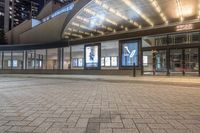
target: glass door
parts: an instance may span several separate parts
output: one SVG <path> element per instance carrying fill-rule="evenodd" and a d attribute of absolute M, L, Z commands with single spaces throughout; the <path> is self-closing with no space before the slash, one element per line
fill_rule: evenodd
<path fill-rule="evenodd" d="M 197 75 L 198 73 L 199 68 L 198 59 L 199 61 L 198 56 L 198 48 L 187 48 L 189 49 L 185 49 L 185 54 L 184 52 L 185 56 L 185 74 L 188 75 Z"/>
<path fill-rule="evenodd" d="M 178 75 L 183 73 L 183 50 L 181 49 L 174 49 L 170 50 L 170 71 L 171 75 L 175 74 L 179 74 Z"/>
<path fill-rule="evenodd" d="M 156 52 L 155 55 L 155 63 L 154 61 L 155 65 L 155 74 L 158 75 L 166 75 L 167 70 L 166 63 L 166 50 L 160 50 Z"/>

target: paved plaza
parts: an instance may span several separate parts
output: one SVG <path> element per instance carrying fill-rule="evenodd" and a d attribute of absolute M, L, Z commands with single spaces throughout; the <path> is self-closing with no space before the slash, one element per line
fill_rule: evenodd
<path fill-rule="evenodd" d="M 126 82 L 114 80 L 103 81 L 98 79 L 94 80 L 87 80 L 63 78 L 47 77 L 5 76 L 0 76 L 0 133 L 6 132 L 11 133 L 21 132 L 48 133 L 200 133 L 200 86 L 197 85 L 193 86 L 183 82 L 180 84 L 163 84 L 160 82 L 148 82 L 144 83 L 140 82 Z"/>

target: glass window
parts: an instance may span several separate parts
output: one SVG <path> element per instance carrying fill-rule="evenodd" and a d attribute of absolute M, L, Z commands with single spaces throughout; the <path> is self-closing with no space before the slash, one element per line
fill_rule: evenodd
<path fill-rule="evenodd" d="M 135 42 L 131 42 L 123 43 L 122 46 L 122 66 L 126 67 L 129 66 L 133 66 L 134 63 L 137 67 L 138 65 L 138 42 L 134 41 Z"/>
<path fill-rule="evenodd" d="M 36 61 L 35 68 L 38 69 L 46 69 L 46 50 L 36 50 Z"/>
<path fill-rule="evenodd" d="M 190 34 L 191 38 L 191 42 L 194 42 L 192 43 L 196 42 L 200 42 L 200 33 L 199 32 L 195 32 Z"/>
<path fill-rule="evenodd" d="M 83 69 L 84 65 L 84 61 L 83 63 L 84 57 L 84 45 L 78 45 L 74 46 L 70 46 L 73 48 L 71 48 L 72 52 L 72 69 Z"/>
<path fill-rule="evenodd" d="M 64 69 L 70 69 L 71 68 L 70 55 L 70 47 L 66 47 L 65 49 L 64 47 Z"/>
<path fill-rule="evenodd" d="M 187 43 L 187 34 L 178 34 L 176 35 L 175 36 L 175 44 Z"/>
<path fill-rule="evenodd" d="M 27 60 L 28 62 L 27 63 L 28 69 L 34 69 L 35 67 L 35 54 L 34 50 L 31 50 L 27 51 Z"/>
<path fill-rule="evenodd" d="M 23 51 L 13 51 L 13 64 L 12 62 L 13 66 L 13 69 L 23 69 L 24 62 L 23 57 Z"/>
<path fill-rule="evenodd" d="M 4 69 L 11 69 L 11 52 L 9 51 L 5 51 L 4 54 L 3 68 Z"/>
<path fill-rule="evenodd" d="M 47 63 L 47 69 L 58 69 L 58 49 L 48 49 L 47 52 L 47 60 L 48 58 Z"/>
<path fill-rule="evenodd" d="M 118 64 L 119 48 L 119 41 L 117 40 L 113 40 L 115 41 L 106 41 L 101 43 L 101 63 L 102 69 L 116 69 L 118 68 Z"/>
<path fill-rule="evenodd" d="M 144 51 L 143 54 L 143 64 L 144 72 L 153 72 L 153 52 L 151 51 Z"/>

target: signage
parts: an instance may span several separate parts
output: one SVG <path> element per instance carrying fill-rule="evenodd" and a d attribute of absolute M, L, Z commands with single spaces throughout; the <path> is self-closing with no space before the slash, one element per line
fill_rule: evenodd
<path fill-rule="evenodd" d="M 105 66 L 111 66 L 110 57 L 105 57 Z"/>
<path fill-rule="evenodd" d="M 134 63 L 137 67 L 138 63 L 138 42 L 129 42 L 131 43 L 126 43 L 122 44 L 122 66 L 133 66 Z"/>
<path fill-rule="evenodd" d="M 187 24 L 183 25 L 180 25 L 176 26 L 176 31 L 182 31 L 189 30 L 193 29 L 193 24 Z"/>
<path fill-rule="evenodd" d="M 98 67 L 98 58 L 99 60 L 98 53 L 98 46 L 86 46 L 85 51 L 86 56 L 85 54 L 86 60 L 86 67 Z"/>
<path fill-rule="evenodd" d="M 111 57 L 111 62 L 112 66 L 118 66 L 117 57 Z"/>

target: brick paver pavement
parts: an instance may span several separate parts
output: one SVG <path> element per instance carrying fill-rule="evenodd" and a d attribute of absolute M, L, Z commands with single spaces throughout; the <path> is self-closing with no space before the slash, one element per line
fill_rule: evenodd
<path fill-rule="evenodd" d="M 18 78 L 0 77 L 0 132 L 17 133 L 15 132 L 53 133 L 200 133 L 200 87 L 196 86 L 188 87 L 172 85 L 151 84 L 133 83 L 88 81 L 50 78 Z"/>

